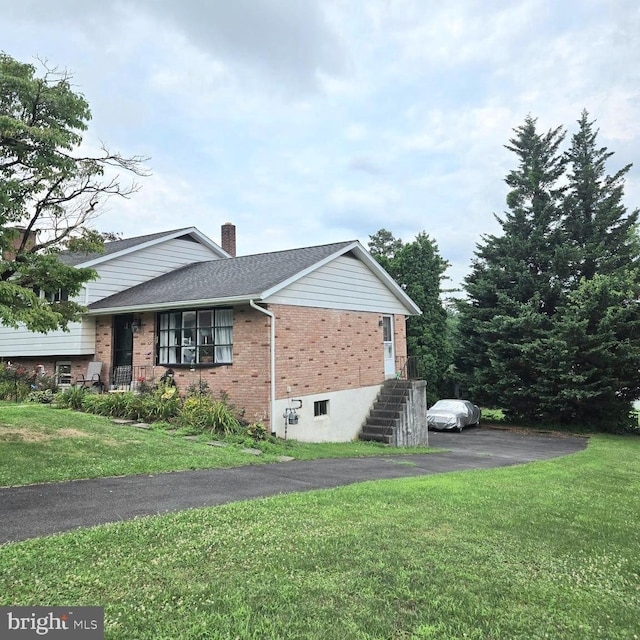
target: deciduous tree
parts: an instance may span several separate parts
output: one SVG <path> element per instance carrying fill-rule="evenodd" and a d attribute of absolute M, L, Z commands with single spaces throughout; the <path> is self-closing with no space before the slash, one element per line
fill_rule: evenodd
<path fill-rule="evenodd" d="M 100 154 L 93 156 L 81 153 L 82 135 L 91 116 L 88 103 L 83 96 L 73 91 L 69 74 L 48 68 L 43 62 L 44 72 L 39 76 L 34 65 L 22 63 L 0 52 L 0 253 L 0 323 L 14 327 L 23 324 L 32 331 L 46 332 L 58 328 L 66 328 L 69 322 L 78 318 L 83 307 L 66 298 L 78 294 L 83 284 L 95 276 L 93 270 L 76 268 L 59 262 L 56 254 L 70 243 L 77 249 L 95 250 L 103 243 L 100 235 L 90 230 L 89 225 L 105 199 L 113 195 L 127 197 L 138 189 L 135 183 L 123 184 L 119 171 L 145 176 L 142 157 L 124 157 L 103 147 Z"/>

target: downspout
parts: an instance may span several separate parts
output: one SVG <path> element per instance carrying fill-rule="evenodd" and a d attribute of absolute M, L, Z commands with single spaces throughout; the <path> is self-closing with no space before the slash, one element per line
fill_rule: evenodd
<path fill-rule="evenodd" d="M 256 304 L 253 299 L 249 299 L 249 303 L 251 307 L 270 317 L 270 431 L 275 434 L 275 417 L 274 415 L 276 394 L 275 379 L 275 317 L 274 313 Z"/>

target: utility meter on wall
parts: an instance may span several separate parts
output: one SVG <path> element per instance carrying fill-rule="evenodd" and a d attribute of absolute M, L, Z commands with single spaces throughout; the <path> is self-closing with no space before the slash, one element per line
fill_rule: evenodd
<path fill-rule="evenodd" d="M 286 438 L 288 425 L 297 425 L 299 420 L 297 412 L 302 406 L 302 399 L 294 399 L 290 401 L 291 406 L 285 408 L 283 416 L 285 420 L 285 440 Z"/>

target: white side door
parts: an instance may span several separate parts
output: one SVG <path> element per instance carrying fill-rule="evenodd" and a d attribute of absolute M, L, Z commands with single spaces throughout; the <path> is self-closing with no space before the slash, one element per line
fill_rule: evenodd
<path fill-rule="evenodd" d="M 383 327 L 384 366 L 385 379 L 386 378 L 395 376 L 395 354 L 394 341 L 393 320 L 393 316 L 387 315 L 382 317 Z"/>

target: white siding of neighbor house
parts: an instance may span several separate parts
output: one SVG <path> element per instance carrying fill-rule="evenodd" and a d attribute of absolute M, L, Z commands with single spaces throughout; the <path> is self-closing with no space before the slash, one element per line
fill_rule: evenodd
<path fill-rule="evenodd" d="M 101 279 L 87 283 L 88 297 L 84 304 L 88 305 L 99 300 L 164 274 L 177 268 L 196 262 L 212 260 L 220 257 L 206 247 L 198 243 L 179 239 L 174 239 L 165 242 L 99 263 L 95 267 Z"/>
<path fill-rule="evenodd" d="M 133 251 L 96 264 L 94 268 L 99 273 L 99 279 L 86 284 L 78 297 L 73 299 L 86 306 L 96 301 L 191 263 L 220 258 L 216 254 L 200 243 L 179 239 L 173 239 L 149 247 Z M 95 352 L 95 324 L 93 319 L 86 317 L 81 322 L 69 324 L 70 332 L 56 331 L 47 334 L 33 333 L 26 330 L 0 326 L 0 358 L 58 355 L 76 355 L 91 354 Z"/>
<path fill-rule="evenodd" d="M 0 327 L 0 357 L 7 359 L 14 357 L 38 357 L 63 355 L 68 356 L 90 354 L 95 353 L 95 320 L 91 318 L 83 318 L 82 322 L 69 323 L 69 332 L 55 331 L 45 334 L 29 332 L 25 329 L 13 329 L 6 327 Z"/>
<path fill-rule="evenodd" d="M 348 256 L 341 256 L 294 282 L 264 301 L 269 303 L 339 309 L 355 311 L 367 311 L 394 314 L 405 314 L 410 312 L 382 281 L 359 259 Z"/>

